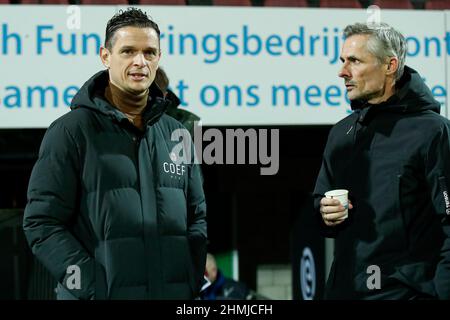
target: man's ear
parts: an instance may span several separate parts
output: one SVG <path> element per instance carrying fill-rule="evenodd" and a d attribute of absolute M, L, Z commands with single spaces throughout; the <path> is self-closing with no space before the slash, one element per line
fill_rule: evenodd
<path fill-rule="evenodd" d="M 387 67 L 386 74 L 389 75 L 395 74 L 398 69 L 399 64 L 398 62 L 398 58 L 396 57 L 390 57 L 387 63 Z"/>
<path fill-rule="evenodd" d="M 111 54 L 109 50 L 105 47 L 102 46 L 100 49 L 100 57 L 103 64 L 108 70 L 110 66 L 110 58 Z"/>

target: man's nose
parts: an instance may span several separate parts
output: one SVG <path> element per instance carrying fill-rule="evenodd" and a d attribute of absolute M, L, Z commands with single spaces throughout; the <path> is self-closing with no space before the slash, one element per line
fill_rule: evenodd
<path fill-rule="evenodd" d="M 143 53 L 137 53 L 134 58 L 133 64 L 136 66 L 142 67 L 146 65 L 146 61 Z"/>
<path fill-rule="evenodd" d="M 338 76 L 342 78 L 350 78 L 351 76 L 351 75 L 348 69 L 346 64 L 344 64 L 341 68 L 338 73 Z"/>

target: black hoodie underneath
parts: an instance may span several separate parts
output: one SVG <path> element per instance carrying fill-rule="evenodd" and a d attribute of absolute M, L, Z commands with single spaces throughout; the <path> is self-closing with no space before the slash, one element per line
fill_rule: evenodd
<path fill-rule="evenodd" d="M 326 288 L 326 299 L 412 299 L 416 297 L 429 297 L 450 298 L 450 229 L 448 216 L 450 205 L 446 198 L 450 177 L 449 121 L 439 114 L 440 107 L 418 73 L 411 68 L 405 67 L 405 71 L 397 86 L 396 94 L 383 103 L 376 105 L 357 102 L 352 103 L 353 113 L 336 124 L 330 132 L 314 193 L 317 217 L 326 236 L 335 237 L 335 257 Z M 334 189 L 348 189 L 354 208 L 345 222 L 335 227 L 327 227 L 320 218 L 319 203 L 325 192 Z M 381 276 L 380 290 L 373 286 L 376 282 L 373 277 L 375 269 L 380 270 Z"/>

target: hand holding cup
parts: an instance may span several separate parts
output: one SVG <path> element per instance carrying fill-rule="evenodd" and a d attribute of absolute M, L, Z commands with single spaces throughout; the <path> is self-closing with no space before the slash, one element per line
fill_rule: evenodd
<path fill-rule="evenodd" d="M 320 206 L 320 210 L 324 223 L 328 226 L 334 226 L 339 224 L 343 222 L 348 216 L 348 209 L 352 209 L 353 207 L 351 203 L 348 199 L 348 190 L 342 189 L 338 189 L 334 190 L 331 190 L 325 193 L 325 197 L 321 199 Z"/>

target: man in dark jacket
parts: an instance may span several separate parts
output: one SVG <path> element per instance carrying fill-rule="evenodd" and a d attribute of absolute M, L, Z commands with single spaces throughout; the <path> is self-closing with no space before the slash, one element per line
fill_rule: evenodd
<path fill-rule="evenodd" d="M 129 9 L 114 16 L 107 24 L 105 44 L 100 53 L 102 61 L 108 70 L 99 72 L 88 80 L 73 99 L 70 112 L 57 120 L 47 130 L 30 181 L 24 219 L 24 231 L 33 252 L 59 282 L 58 298 L 99 299 L 191 299 L 197 297 L 201 285 L 206 257 L 206 207 L 198 165 L 191 161 L 180 163 L 178 154 L 170 150 L 180 142 L 171 140 L 172 131 L 184 128 L 180 123 L 164 113 L 168 103 L 157 86 L 153 83 L 161 54 L 159 43 L 160 32 L 158 26 L 139 9 Z"/>
<path fill-rule="evenodd" d="M 175 93 L 169 89 L 169 79 L 166 73 L 162 67 L 159 67 L 156 73 L 155 82 L 156 84 L 163 93 L 164 97 L 170 102 L 167 107 L 166 113 L 180 122 L 189 132 L 192 137 L 195 133 L 195 128 L 198 123 L 200 119 L 197 115 L 184 109 L 179 108 L 181 101 Z"/>
<path fill-rule="evenodd" d="M 450 132 L 449 121 L 440 115 L 440 107 L 418 73 L 405 65 L 406 43 L 402 35 L 387 24 L 376 25 L 356 24 L 345 27 L 345 40 L 341 54 L 342 68 L 339 74 L 344 80 L 353 113 L 335 125 L 330 132 L 314 193 L 318 217 L 325 235 L 335 238 L 334 260 L 327 283 L 325 296 L 329 299 L 450 299 L 450 203 L 448 199 L 448 188 L 450 176 Z M 344 218 L 345 210 L 338 200 L 325 198 L 323 193 L 333 189 L 348 189 L 350 193 L 349 218 Z"/>

